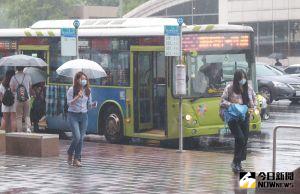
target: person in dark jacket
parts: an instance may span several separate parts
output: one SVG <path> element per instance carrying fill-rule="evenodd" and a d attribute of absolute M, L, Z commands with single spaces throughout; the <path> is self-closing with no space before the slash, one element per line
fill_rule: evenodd
<path fill-rule="evenodd" d="M 33 85 L 32 88 L 34 94 L 34 98 L 30 112 L 30 119 L 33 124 L 34 133 L 39 131 L 39 123 L 40 119 L 44 116 L 46 111 L 45 92 L 45 84 L 44 82 L 40 82 L 38 83 Z"/>
<path fill-rule="evenodd" d="M 278 60 L 280 59 L 276 59 L 276 63 L 273 65 L 278 66 L 282 66 L 282 63 Z"/>

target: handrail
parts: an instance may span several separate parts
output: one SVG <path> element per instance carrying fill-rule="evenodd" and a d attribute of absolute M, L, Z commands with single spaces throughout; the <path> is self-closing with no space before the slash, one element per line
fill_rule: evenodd
<path fill-rule="evenodd" d="M 277 130 L 280 128 L 285 128 L 296 129 L 300 129 L 300 126 L 286 125 L 278 125 L 280 126 L 276 126 L 273 130 L 273 156 L 272 171 L 275 172 L 276 168 L 276 144 Z"/>

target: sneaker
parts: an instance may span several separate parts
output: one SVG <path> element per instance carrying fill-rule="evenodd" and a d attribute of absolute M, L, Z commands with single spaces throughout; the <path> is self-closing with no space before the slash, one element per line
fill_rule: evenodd
<path fill-rule="evenodd" d="M 239 173 L 240 172 L 240 168 L 239 165 L 234 162 L 232 162 L 231 165 L 232 171 L 235 173 Z"/>
<path fill-rule="evenodd" d="M 239 163 L 237 165 L 240 173 L 241 172 L 245 172 L 245 171 L 242 167 L 241 163 Z"/>
<path fill-rule="evenodd" d="M 31 132 L 30 128 L 27 128 L 26 131 L 27 133 L 31 133 Z"/>

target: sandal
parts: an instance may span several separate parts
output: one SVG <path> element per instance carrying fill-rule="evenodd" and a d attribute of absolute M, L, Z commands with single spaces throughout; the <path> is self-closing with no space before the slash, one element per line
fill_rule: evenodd
<path fill-rule="evenodd" d="M 82 167 L 82 166 L 81 162 L 77 159 L 74 159 L 73 164 L 73 166 L 78 167 Z"/>

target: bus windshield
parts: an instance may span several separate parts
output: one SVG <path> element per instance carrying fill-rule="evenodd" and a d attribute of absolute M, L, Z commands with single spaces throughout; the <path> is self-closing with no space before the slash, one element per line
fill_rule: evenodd
<path fill-rule="evenodd" d="M 196 56 L 186 55 L 187 73 L 187 97 L 206 97 L 218 95 L 222 92 L 226 85 L 233 80 L 233 75 L 236 69 L 243 69 L 249 76 L 249 71 L 250 65 L 246 58 L 246 53 L 216 54 L 202 54 L 198 53 L 200 54 Z"/>
<path fill-rule="evenodd" d="M 251 50 L 250 41 L 250 34 L 226 33 L 217 33 L 203 34 L 188 34 L 183 36 L 184 62 L 186 65 L 187 77 L 186 87 L 187 85 L 186 94 L 186 98 L 203 97 L 212 97 L 221 95 L 226 85 L 233 80 L 234 72 L 238 69 L 242 69 L 247 73 L 249 81 L 253 79 L 252 73 L 254 64 L 254 54 Z"/>

